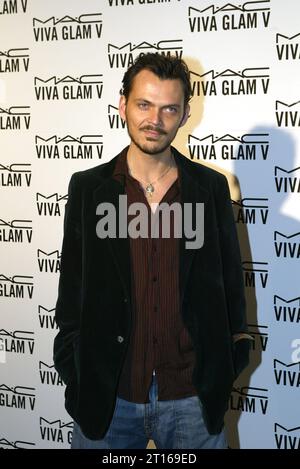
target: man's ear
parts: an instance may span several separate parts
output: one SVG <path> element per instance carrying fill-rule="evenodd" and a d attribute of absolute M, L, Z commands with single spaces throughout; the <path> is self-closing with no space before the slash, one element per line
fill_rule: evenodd
<path fill-rule="evenodd" d="M 126 99 L 124 95 L 121 95 L 119 102 L 119 113 L 121 118 L 125 121 L 126 121 Z"/>
<path fill-rule="evenodd" d="M 180 123 L 180 127 L 184 126 L 188 119 L 190 114 L 190 106 L 188 103 L 185 108 L 184 114 L 182 118 Z"/>

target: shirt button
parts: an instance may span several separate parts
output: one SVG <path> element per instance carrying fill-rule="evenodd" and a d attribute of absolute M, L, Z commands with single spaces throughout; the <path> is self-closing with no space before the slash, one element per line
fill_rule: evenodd
<path fill-rule="evenodd" d="M 118 342 L 121 343 L 125 340 L 124 339 L 122 336 L 118 336 L 117 339 Z"/>
<path fill-rule="evenodd" d="M 123 302 L 124 300 L 124 303 L 127 303 L 128 302 L 127 298 L 124 298 Z"/>

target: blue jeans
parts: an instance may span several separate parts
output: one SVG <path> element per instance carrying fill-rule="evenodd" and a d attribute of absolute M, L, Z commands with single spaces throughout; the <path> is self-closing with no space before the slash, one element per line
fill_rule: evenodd
<path fill-rule="evenodd" d="M 176 400 L 158 401 L 157 395 L 157 381 L 154 375 L 149 392 L 149 403 L 143 404 L 136 404 L 117 397 L 115 410 L 109 428 L 103 439 L 97 440 L 90 440 L 84 436 L 78 424 L 74 423 L 71 449 L 131 449 L 146 448 L 149 440 L 153 440 L 157 449 L 227 449 L 227 444 L 224 431 L 216 435 L 209 435 L 203 420 L 200 399 L 196 396 Z"/>

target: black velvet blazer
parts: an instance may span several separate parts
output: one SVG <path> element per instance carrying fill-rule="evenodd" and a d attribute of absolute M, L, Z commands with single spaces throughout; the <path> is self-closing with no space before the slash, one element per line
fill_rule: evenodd
<path fill-rule="evenodd" d="M 131 302 L 129 237 L 122 237 L 100 239 L 96 233 L 96 225 L 100 217 L 96 213 L 97 205 L 102 202 L 114 203 L 118 214 L 119 194 L 125 194 L 124 186 L 112 178 L 117 156 L 110 161 L 90 169 L 74 173 L 70 180 L 64 220 L 64 233 L 61 258 L 61 268 L 55 317 L 60 330 L 54 340 L 54 364 L 66 385 L 65 404 L 68 412 L 80 426 L 84 434 L 91 439 L 103 438 L 108 428 L 114 411 L 118 381 L 128 344 L 131 330 Z M 193 381 L 203 406 L 203 413 L 208 430 L 211 434 L 220 433 L 234 380 L 248 363 L 249 351 L 249 339 L 243 339 L 233 344 L 233 335 L 242 332 L 247 332 L 244 288 L 239 247 L 227 180 L 223 175 L 200 164 L 191 161 L 172 148 L 179 173 L 182 203 L 191 203 L 195 210 L 195 202 L 204 202 L 204 246 L 197 249 L 187 249 L 185 232 L 180 240 L 180 299 L 182 319 L 192 338 L 196 355 L 196 363 L 193 373 Z"/>

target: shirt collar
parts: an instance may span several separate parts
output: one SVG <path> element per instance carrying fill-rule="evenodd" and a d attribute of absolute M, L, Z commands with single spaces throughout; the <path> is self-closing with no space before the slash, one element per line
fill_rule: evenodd
<path fill-rule="evenodd" d="M 112 177 L 117 180 L 123 184 L 125 184 L 126 179 L 130 179 L 131 180 L 136 181 L 136 179 L 132 177 L 129 173 L 127 162 L 127 155 L 129 147 L 127 146 L 121 153 L 118 158 L 114 169 Z M 180 188 L 180 180 L 179 173 L 180 169 L 177 164 L 178 173 L 178 177 L 176 181 L 177 182 L 176 187 L 177 185 L 179 190 Z"/>

